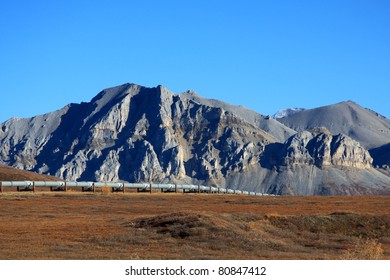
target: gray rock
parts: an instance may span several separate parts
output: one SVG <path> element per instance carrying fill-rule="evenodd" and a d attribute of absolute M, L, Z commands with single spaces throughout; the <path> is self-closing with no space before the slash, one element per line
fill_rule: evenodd
<path fill-rule="evenodd" d="M 88 103 L 70 104 L 59 110 L 32 118 L 20 119 L 14 118 L 0 125 L 0 163 L 24 169 L 57 176 L 67 180 L 196 183 L 279 194 L 305 195 L 322 194 L 389 194 L 390 178 L 386 172 L 372 169 L 372 158 L 363 145 L 343 134 L 332 135 L 332 126 L 326 128 L 315 128 L 297 133 L 271 118 L 265 117 L 250 110 L 215 100 L 205 99 L 191 91 L 177 95 L 162 86 L 148 88 L 132 84 L 126 84 L 104 90 Z"/>
<path fill-rule="evenodd" d="M 246 108 L 242 106 L 238 106 L 232 105 L 222 101 L 211 99 L 207 99 L 200 96 L 193 91 L 188 91 L 179 95 L 183 98 L 187 98 L 192 100 L 198 103 L 211 107 L 221 108 L 227 111 L 231 112 L 235 115 L 256 126 L 268 133 L 280 141 L 283 142 L 289 137 L 295 134 L 296 131 L 286 126 L 278 121 L 267 116 L 262 115 L 256 112 Z"/>
<path fill-rule="evenodd" d="M 259 128 L 219 106 L 209 106 L 201 104 L 183 95 L 176 95 L 160 85 L 156 88 L 147 88 L 131 84 L 121 86 L 107 89 L 101 92 L 89 103 L 71 104 L 60 110 L 30 119 L 13 119 L 3 124 L 0 139 L 2 145 L 0 149 L 2 162 L 23 169 L 32 170 L 54 175 L 69 180 L 120 180 L 133 182 L 146 181 L 162 182 L 167 181 L 193 182 L 198 181 L 220 184 L 228 174 L 244 170 L 248 164 L 256 164 L 265 146 L 278 140 Z"/>
<path fill-rule="evenodd" d="M 305 165 L 315 165 L 320 168 L 326 166 L 334 166 L 355 167 L 361 169 L 368 169 L 372 167 L 373 160 L 368 151 L 361 147 L 361 145 L 356 141 L 342 134 L 334 135 L 327 133 L 329 132 L 307 131 L 303 131 L 293 136 L 286 142 L 284 154 L 282 158 L 284 165 L 294 165 L 298 164 Z"/>
<path fill-rule="evenodd" d="M 281 122 L 287 126 L 299 132 L 300 131 L 309 130 L 318 127 L 326 127 L 331 133 L 336 134 L 342 133 L 361 143 L 361 145 L 367 149 L 372 149 L 390 143 L 390 120 L 371 110 L 366 109 L 351 101 L 347 101 L 331 105 L 308 110 L 301 111 L 286 117 L 277 120 Z"/>
<path fill-rule="evenodd" d="M 267 146 L 261 157 L 261 169 L 251 165 L 247 173 L 235 173 L 225 179 L 228 185 L 242 186 L 251 191 L 270 193 L 282 195 L 344 195 L 367 194 L 390 194 L 390 177 L 383 170 L 380 172 L 372 167 L 372 159 L 369 153 L 356 141 L 345 135 L 333 135 L 323 128 L 307 131 L 303 131 L 291 137 L 284 143 L 272 143 Z"/>

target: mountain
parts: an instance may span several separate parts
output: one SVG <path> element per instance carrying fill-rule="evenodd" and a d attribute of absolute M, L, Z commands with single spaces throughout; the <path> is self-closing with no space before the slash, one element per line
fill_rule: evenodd
<path fill-rule="evenodd" d="M 274 119 L 278 119 L 288 117 L 292 115 L 305 110 L 304 108 L 286 108 L 288 109 L 284 109 L 280 110 L 272 116 Z"/>
<path fill-rule="evenodd" d="M 183 98 L 187 98 L 196 102 L 203 105 L 215 108 L 221 108 L 232 113 L 237 116 L 254 125 L 268 133 L 273 136 L 280 141 L 284 141 L 288 138 L 296 133 L 296 131 L 267 116 L 264 116 L 256 112 L 241 106 L 237 106 L 229 104 L 225 102 L 213 99 L 207 99 L 200 96 L 193 91 L 188 91 L 179 95 Z"/>
<path fill-rule="evenodd" d="M 89 102 L 78 104 L 70 104 L 59 110 L 31 118 L 13 118 L 0 125 L 0 163 L 23 169 L 51 175 L 69 180 L 105 181 L 199 183 L 267 193 L 295 195 L 372 194 L 390 194 L 390 178 L 387 173 L 377 171 L 372 165 L 373 160 L 365 147 L 345 134 L 334 134 L 323 128 L 315 128 L 297 133 L 274 119 L 269 118 L 248 109 L 216 100 L 202 98 L 191 90 L 177 95 L 162 86 L 148 88 L 133 84 L 125 84 L 103 90 Z"/>
<path fill-rule="evenodd" d="M 361 146 L 358 142 L 343 134 L 333 135 L 326 129 L 322 128 L 309 131 L 300 132 L 290 138 L 283 144 L 273 144 L 269 145 L 269 152 L 265 154 L 263 160 L 269 164 L 268 168 L 273 169 L 263 182 L 271 187 L 268 191 L 272 193 L 294 195 L 298 194 L 302 195 L 311 194 L 329 195 L 374 194 L 390 194 L 389 176 L 372 168 L 372 164 L 373 160 L 368 151 Z"/>
<path fill-rule="evenodd" d="M 223 109 L 227 104 L 220 106 L 207 106 L 195 101 L 186 94 L 176 96 L 164 87 L 148 88 L 132 84 L 126 84 L 121 86 L 107 89 L 101 92 L 88 103 L 72 104 L 54 112 L 28 119 L 12 119 L 4 123 L 0 132 L 0 156 L 3 163 L 20 168 L 54 175 L 69 180 L 123 180 L 132 182 L 137 181 L 172 181 L 191 182 L 199 180 L 223 186 L 225 177 L 245 169 L 247 165 L 257 162 L 262 151 L 267 144 L 278 141 L 275 137 L 230 112 Z M 274 123 L 280 127 L 285 127 L 279 123 Z"/>
<path fill-rule="evenodd" d="M 297 131 L 302 131 L 319 127 L 326 127 L 331 133 L 336 134 L 342 133 L 349 136 L 362 144 L 365 148 L 370 149 L 376 148 L 384 145 L 390 142 L 390 120 L 373 111 L 366 109 L 351 101 L 347 101 L 331 105 L 303 111 L 278 119 L 278 121 Z"/>

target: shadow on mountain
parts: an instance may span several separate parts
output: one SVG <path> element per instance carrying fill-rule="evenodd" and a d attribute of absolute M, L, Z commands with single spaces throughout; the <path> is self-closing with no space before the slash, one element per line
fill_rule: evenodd
<path fill-rule="evenodd" d="M 262 155 L 260 159 L 260 162 L 261 166 L 270 170 L 271 170 L 280 165 L 280 160 L 282 156 L 282 153 L 284 149 L 284 145 L 283 143 L 279 143 L 275 142 L 277 143 L 271 143 L 266 146 Z"/>
<path fill-rule="evenodd" d="M 381 167 L 385 165 L 390 165 L 390 143 L 389 143 L 379 147 L 369 150 L 370 153 L 374 161 L 373 162 L 373 166 L 377 166 Z"/>
<path fill-rule="evenodd" d="M 61 168 L 64 164 L 70 161 L 73 157 L 65 155 L 73 155 L 77 153 L 82 142 L 85 142 L 87 138 L 81 130 L 83 126 L 83 122 L 93 108 L 92 103 L 85 103 L 77 104 L 71 103 L 66 113 L 61 116 L 61 121 L 59 126 L 52 134 L 50 139 L 36 158 L 36 162 L 39 163 L 33 170 L 36 171 L 47 166 L 49 167 L 48 173 L 51 174 L 51 171 L 56 171 Z M 78 144 L 74 147 L 71 147 L 76 139 L 78 140 Z M 75 135 L 79 136 L 75 139 Z"/>

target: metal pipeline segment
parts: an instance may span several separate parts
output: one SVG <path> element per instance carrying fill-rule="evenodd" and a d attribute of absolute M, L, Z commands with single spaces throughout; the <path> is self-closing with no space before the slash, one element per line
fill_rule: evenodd
<path fill-rule="evenodd" d="M 3 181 L 2 184 L 3 187 L 31 187 L 33 186 L 33 182 L 31 181 Z"/>
<path fill-rule="evenodd" d="M 113 188 L 143 189 L 149 189 L 152 185 L 152 189 L 163 190 L 175 190 L 192 191 L 217 192 L 231 194 L 243 194 L 248 195 L 269 196 L 269 194 L 258 193 L 238 190 L 234 190 L 226 188 L 211 187 L 205 186 L 186 184 L 166 184 L 144 183 L 132 183 L 110 182 L 76 182 L 54 181 L 2 181 L 1 183 L 2 187 L 66 187 L 78 187 L 82 188 L 103 187 L 105 186 Z"/>
<path fill-rule="evenodd" d="M 35 183 L 35 187 L 65 187 L 65 182 L 63 181 L 34 181 Z"/>
<path fill-rule="evenodd" d="M 227 189 L 223 188 L 221 188 L 219 189 L 220 193 L 226 193 L 227 191 Z"/>
<path fill-rule="evenodd" d="M 184 185 L 180 185 L 180 187 L 182 190 L 193 191 L 197 191 L 198 189 L 198 185 L 186 185 L 182 184 Z M 179 185 L 178 186 L 179 188 Z"/>
<path fill-rule="evenodd" d="M 95 182 L 94 185 L 96 187 L 103 187 L 118 188 L 122 188 L 124 183 L 116 182 Z"/>
<path fill-rule="evenodd" d="M 174 189 L 175 187 L 175 185 L 173 184 L 157 184 L 151 183 L 152 187 L 152 189 L 160 190 L 163 189 Z"/>
<path fill-rule="evenodd" d="M 148 189 L 150 185 L 147 183 L 124 183 L 123 186 L 124 188 L 129 189 Z"/>
<path fill-rule="evenodd" d="M 81 187 L 92 188 L 94 184 L 94 182 L 67 182 L 67 187 Z"/>

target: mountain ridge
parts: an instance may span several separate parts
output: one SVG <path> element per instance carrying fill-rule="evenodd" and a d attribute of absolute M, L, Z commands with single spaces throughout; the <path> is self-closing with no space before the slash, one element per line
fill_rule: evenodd
<path fill-rule="evenodd" d="M 12 119 L 2 124 L 0 132 L 0 163 L 45 174 L 49 174 L 69 180 L 148 182 L 166 182 L 201 183 L 260 192 L 295 195 L 332 194 L 389 194 L 390 177 L 373 168 L 371 156 L 362 144 L 343 133 L 334 134 L 329 128 L 311 128 L 298 132 L 277 121 L 245 108 L 229 104 L 222 101 L 203 98 L 192 90 L 176 95 L 163 86 L 150 88 L 128 83 L 101 91 L 89 102 L 69 104 L 59 110 L 32 118 Z"/>
<path fill-rule="evenodd" d="M 326 127 L 334 134 L 342 133 L 351 137 L 359 142 L 368 149 L 372 149 L 386 144 L 390 142 L 390 120 L 373 111 L 362 107 L 356 103 L 349 100 L 330 105 L 320 107 L 312 109 L 308 109 L 286 117 L 277 120 L 281 122 L 287 126 L 297 131 L 301 131 L 311 129 L 317 127 Z"/>

